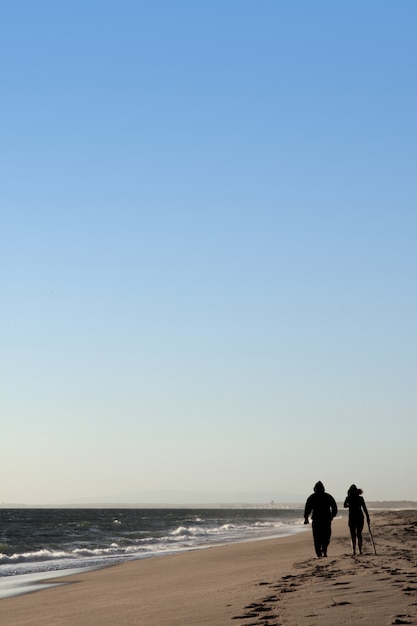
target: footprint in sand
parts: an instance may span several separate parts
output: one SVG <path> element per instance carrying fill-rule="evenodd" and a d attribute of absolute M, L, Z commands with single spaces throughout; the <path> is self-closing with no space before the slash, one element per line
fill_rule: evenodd
<path fill-rule="evenodd" d="M 237 620 L 235 619 L 247 619 L 254 618 L 258 617 L 258 613 L 251 612 L 244 614 L 235 616 L 231 619 Z"/>

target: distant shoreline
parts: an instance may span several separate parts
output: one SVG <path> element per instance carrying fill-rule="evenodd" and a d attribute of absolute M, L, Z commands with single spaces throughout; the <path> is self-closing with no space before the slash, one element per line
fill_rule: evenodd
<path fill-rule="evenodd" d="M 214 502 L 202 503 L 125 503 L 121 502 L 105 503 L 96 503 L 92 502 L 79 504 L 70 503 L 58 504 L 36 504 L 4 503 L 0 504 L 0 509 L 133 509 L 139 508 L 148 509 L 229 509 L 285 509 L 304 509 L 304 503 L 258 503 L 242 502 L 218 503 Z M 412 510 L 417 509 L 417 501 L 367 501 L 368 508 L 372 510 Z M 341 512 L 343 509 L 343 502 L 337 502 L 338 506 Z"/>

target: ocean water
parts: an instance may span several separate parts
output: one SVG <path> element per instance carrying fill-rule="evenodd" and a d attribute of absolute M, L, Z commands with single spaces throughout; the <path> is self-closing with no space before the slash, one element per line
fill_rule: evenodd
<path fill-rule="evenodd" d="M 303 512 L 299 509 L 225 509 L 180 509 L 111 508 L 89 509 L 0 509 L 0 597 L 14 594 L 7 591 L 33 579 L 49 578 L 84 568 L 95 568 L 126 561 L 233 542 L 284 536 L 303 530 Z"/>

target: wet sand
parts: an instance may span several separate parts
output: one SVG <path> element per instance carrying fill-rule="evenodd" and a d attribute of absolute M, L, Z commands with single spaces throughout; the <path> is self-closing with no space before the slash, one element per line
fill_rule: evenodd
<path fill-rule="evenodd" d="M 368 534 L 364 532 L 364 555 L 352 558 L 346 517 L 333 522 L 333 535 L 327 558 L 318 559 L 314 554 L 311 530 L 283 538 L 242 543 L 137 561 L 63 578 L 64 585 L 0 600 L 0 623 L 9 626 L 82 626 L 86 625 L 115 626 L 279 626 L 334 626 L 341 625 L 382 626 L 390 624 L 417 624 L 417 511 L 370 512 L 377 552 L 375 556 Z"/>

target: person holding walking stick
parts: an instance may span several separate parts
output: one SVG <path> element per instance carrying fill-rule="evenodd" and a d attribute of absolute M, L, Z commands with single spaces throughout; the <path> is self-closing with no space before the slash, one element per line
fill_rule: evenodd
<path fill-rule="evenodd" d="M 348 523 L 351 537 L 353 556 L 356 556 L 356 545 L 358 545 L 359 553 L 362 556 L 362 532 L 364 524 L 364 513 L 366 517 L 368 526 L 370 531 L 370 517 L 364 499 L 362 495 L 363 491 L 353 484 L 350 487 L 347 493 L 347 496 L 344 502 L 344 507 L 349 509 Z"/>

